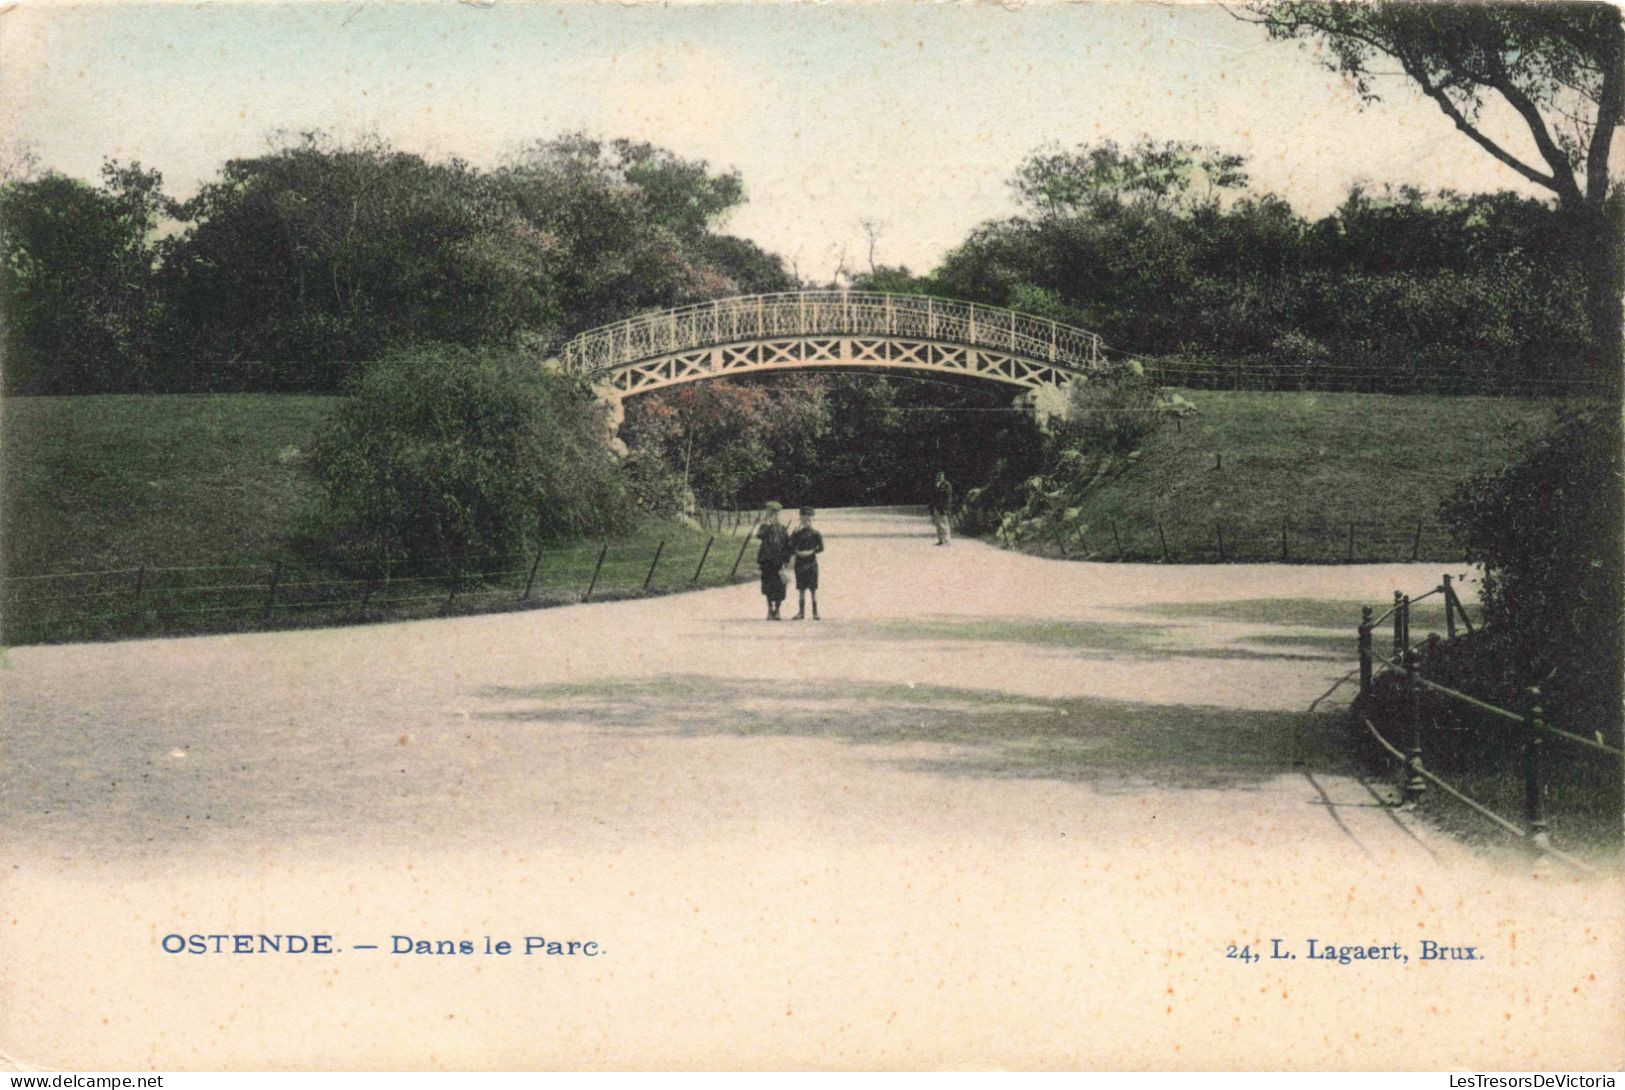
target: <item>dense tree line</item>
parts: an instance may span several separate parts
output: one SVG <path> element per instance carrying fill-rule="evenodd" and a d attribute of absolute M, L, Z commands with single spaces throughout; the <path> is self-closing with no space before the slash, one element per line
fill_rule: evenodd
<path fill-rule="evenodd" d="M 495 170 L 426 160 L 372 139 L 345 145 L 312 135 L 288 139 L 262 156 L 230 161 L 188 201 L 169 199 L 157 172 L 110 162 L 97 186 L 49 173 L 0 185 L 0 264 L 7 391 L 20 393 L 192 390 L 336 391 L 358 363 L 395 348 L 426 342 L 548 350 L 576 331 L 640 311 L 741 292 L 793 287 L 780 259 L 715 227 L 744 198 L 741 179 L 647 145 L 572 137 L 530 145 Z M 1587 313 L 1591 239 L 1580 220 L 1547 203 L 1506 193 L 1467 195 L 1354 189 L 1332 214 L 1309 220 L 1278 196 L 1250 191 L 1243 159 L 1186 142 L 1144 142 L 1126 149 L 1109 142 L 1031 154 L 1012 177 L 1021 212 L 977 228 L 928 276 L 874 266 L 854 286 L 938 294 L 1008 306 L 1095 329 L 1122 351 L 1199 360 L 1262 361 L 1294 368 L 1312 383 L 1317 368 L 1468 376 L 1487 385 L 1553 385 L 1596 376 L 1596 333 Z"/>
<path fill-rule="evenodd" d="M 0 188 L 0 286 L 5 306 L 6 389 L 13 393 L 208 390 L 335 391 L 361 363 L 391 350 L 425 342 L 545 350 L 581 329 L 643 310 L 745 291 L 779 289 L 790 283 L 780 261 L 748 241 L 719 234 L 714 225 L 744 197 L 741 179 L 645 144 L 571 137 L 530 145 L 497 169 L 480 171 L 461 161 L 431 162 L 374 139 L 345 144 L 306 134 L 285 140 L 262 156 L 228 161 L 216 177 L 183 203 L 165 196 L 160 175 L 133 165 L 109 164 L 98 187 L 56 174 L 12 180 Z"/>
<path fill-rule="evenodd" d="M 1312 384 L 1315 368 L 1467 376 L 1485 387 L 1521 384 L 1552 386 L 1595 378 L 1594 335 L 1586 316 L 1586 241 L 1576 237 L 1576 221 L 1544 202 L 1505 193 L 1471 195 L 1354 189 L 1332 214 L 1309 220 L 1277 196 L 1249 191 L 1244 161 L 1196 145 L 1146 142 L 1126 150 L 1109 141 L 1076 149 L 1036 152 L 1019 167 L 1012 183 L 1022 206 L 1019 215 L 980 226 L 912 289 L 1015 307 L 1094 329 L 1121 351 L 1201 360 L 1265 362 L 1307 370 Z M 897 270 L 880 270 L 873 279 L 894 285 L 907 279 Z"/>

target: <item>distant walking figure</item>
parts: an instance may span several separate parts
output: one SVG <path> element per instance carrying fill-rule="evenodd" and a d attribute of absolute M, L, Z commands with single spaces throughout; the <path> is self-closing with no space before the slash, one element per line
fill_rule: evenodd
<path fill-rule="evenodd" d="M 800 525 L 790 536 L 790 546 L 794 554 L 794 567 L 798 599 L 798 612 L 793 619 L 799 620 L 805 617 L 808 591 L 812 597 L 812 616 L 815 621 L 819 620 L 817 593 L 819 578 L 818 554 L 824 550 L 821 534 L 811 525 L 815 509 L 803 506 L 800 510 Z"/>
<path fill-rule="evenodd" d="M 780 620 L 780 605 L 787 594 L 785 569 L 792 556 L 788 531 L 778 519 L 782 506 L 776 502 L 768 502 L 761 522 L 755 534 L 760 540 L 757 556 L 761 577 L 761 590 L 767 602 L 768 611 L 766 620 Z"/>
<path fill-rule="evenodd" d="M 937 534 L 937 545 L 942 546 L 950 544 L 950 531 L 953 497 L 951 484 L 942 470 L 938 472 L 933 488 L 933 498 L 931 504 L 931 519 Z"/>

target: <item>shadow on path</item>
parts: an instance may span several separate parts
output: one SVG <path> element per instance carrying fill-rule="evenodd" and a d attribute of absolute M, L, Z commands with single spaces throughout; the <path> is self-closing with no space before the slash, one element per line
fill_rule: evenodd
<path fill-rule="evenodd" d="M 934 745 L 940 752 L 875 755 L 892 766 L 940 775 L 1055 779 L 1111 787 L 1249 788 L 1260 784 L 1291 768 L 1295 731 L 1312 757 L 1331 755 L 1329 719 L 1300 713 L 1243 711 L 1201 706 L 1156 705 L 1089 698 L 1039 699 L 943 686 L 731 680 L 695 675 L 671 675 L 633 682 L 613 681 L 483 690 L 479 697 L 509 705 L 481 716 L 519 726 L 558 727 L 588 725 L 601 730 L 670 736 L 804 737 L 872 747 Z"/>

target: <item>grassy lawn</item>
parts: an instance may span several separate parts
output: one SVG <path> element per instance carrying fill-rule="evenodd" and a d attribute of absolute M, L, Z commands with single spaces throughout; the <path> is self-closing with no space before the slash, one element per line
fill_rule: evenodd
<path fill-rule="evenodd" d="M 4 486 L 0 499 L 4 569 L 7 575 L 127 568 L 290 559 L 288 536 L 313 489 L 297 460 L 312 444 L 332 397 L 267 395 L 12 397 L 2 401 Z"/>
<path fill-rule="evenodd" d="M 1219 560 L 1218 527 L 1222 527 L 1226 560 L 1281 560 L 1283 526 L 1288 560 L 1315 562 L 1348 560 L 1350 523 L 1354 526 L 1353 560 L 1410 560 L 1461 559 L 1437 517 L 1437 505 L 1472 473 L 1502 464 L 1551 419 L 1556 402 L 1542 399 L 1319 393 L 1184 391 L 1200 413 L 1157 433 L 1127 472 L 1098 486 L 1084 506 L 1085 533 L 1067 543 L 1069 555 L 1154 560 L 1163 557 L 1163 540 L 1173 561 L 1199 562 Z M 1060 547 L 1051 539 L 1023 543 L 1026 550 L 1056 556 Z"/>
<path fill-rule="evenodd" d="M 454 585 L 425 569 L 402 568 L 384 582 L 369 582 L 362 571 L 308 562 L 294 548 L 293 535 L 316 486 L 299 466 L 334 398 L 302 396 L 212 395 L 208 396 L 109 396 L 7 399 L 1 404 L 4 428 L 3 554 L 6 579 L 0 621 L 4 642 L 13 644 L 332 624 L 533 607 L 581 600 L 591 585 L 594 599 L 658 593 L 727 582 L 749 523 L 719 528 L 708 554 L 709 530 L 653 521 L 612 542 L 583 541 L 550 545 L 540 555 L 506 557 L 483 579 Z M 741 577 L 752 576 L 754 565 L 740 564 Z M 603 568 L 592 576 L 602 550 Z"/>

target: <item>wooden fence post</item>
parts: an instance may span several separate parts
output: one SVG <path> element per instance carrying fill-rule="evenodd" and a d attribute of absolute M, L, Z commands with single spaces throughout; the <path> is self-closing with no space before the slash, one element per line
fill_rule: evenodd
<path fill-rule="evenodd" d="M 713 534 L 708 540 L 705 546 L 690 585 L 697 585 L 702 571 L 710 550 L 715 540 L 715 536 Z"/>
<path fill-rule="evenodd" d="M 748 534 L 742 540 L 740 549 L 730 571 L 729 578 L 730 583 L 736 577 L 738 568 L 747 549 L 752 539 Z"/>
<path fill-rule="evenodd" d="M 1370 696 L 1373 669 L 1372 662 L 1372 627 L 1373 609 L 1369 606 L 1363 606 L 1361 622 L 1358 627 L 1358 639 L 1360 678 L 1360 695 Z"/>
<path fill-rule="evenodd" d="M 657 549 L 652 560 L 651 564 L 643 584 L 642 589 L 647 591 L 650 585 L 664 547 L 664 539 L 661 539 L 657 545 Z"/>
<path fill-rule="evenodd" d="M 1542 775 L 1542 751 L 1544 747 L 1546 731 L 1538 688 L 1530 687 L 1526 693 L 1524 768 L 1525 790 L 1525 820 L 1528 826 L 1528 840 L 1535 848 L 1543 850 L 1551 846 L 1544 811 Z"/>
<path fill-rule="evenodd" d="M 542 552 L 540 547 L 538 546 L 537 554 L 528 575 L 527 580 L 521 600 L 528 600 L 531 594 L 533 585 L 542 557 Z"/>
<path fill-rule="evenodd" d="M 603 545 L 599 554 L 587 589 L 583 596 L 583 602 L 589 601 L 596 586 L 597 580 L 607 552 L 608 545 L 607 540 Z"/>

